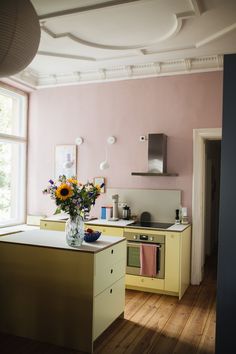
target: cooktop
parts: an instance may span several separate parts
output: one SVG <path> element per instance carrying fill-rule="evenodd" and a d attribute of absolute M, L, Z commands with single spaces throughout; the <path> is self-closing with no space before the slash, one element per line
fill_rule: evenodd
<path fill-rule="evenodd" d="M 150 228 L 167 229 L 174 224 L 172 223 L 164 223 L 156 222 L 138 221 L 134 223 L 129 225 L 131 227 L 135 227 Z"/>

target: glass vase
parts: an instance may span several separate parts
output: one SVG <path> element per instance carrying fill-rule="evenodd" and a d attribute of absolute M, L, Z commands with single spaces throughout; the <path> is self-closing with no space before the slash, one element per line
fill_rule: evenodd
<path fill-rule="evenodd" d="M 68 245 L 72 247 L 79 247 L 81 246 L 84 239 L 84 220 L 82 216 L 78 215 L 74 217 L 69 216 L 71 217 L 67 220 L 65 229 L 66 235 L 66 240 Z"/>

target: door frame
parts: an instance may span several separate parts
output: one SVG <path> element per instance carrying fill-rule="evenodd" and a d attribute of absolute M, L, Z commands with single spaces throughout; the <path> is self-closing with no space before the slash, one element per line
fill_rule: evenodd
<path fill-rule="evenodd" d="M 191 278 L 191 284 L 199 285 L 203 278 L 204 262 L 204 236 L 205 214 L 205 162 L 206 160 L 205 143 L 206 140 L 222 140 L 222 128 L 205 128 L 203 129 L 193 129 L 193 175 L 192 198 L 192 255 Z"/>

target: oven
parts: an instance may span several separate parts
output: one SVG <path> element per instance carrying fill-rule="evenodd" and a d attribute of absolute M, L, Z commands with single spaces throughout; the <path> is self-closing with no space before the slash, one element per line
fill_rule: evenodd
<path fill-rule="evenodd" d="M 148 244 L 155 245 L 157 248 L 156 277 L 157 278 L 164 279 L 165 275 L 165 235 L 158 234 L 158 235 L 149 234 L 147 230 L 143 231 L 137 228 L 137 232 L 130 231 L 126 231 L 124 234 L 127 240 L 127 256 L 126 273 L 133 275 L 140 275 L 140 248 L 141 244 Z"/>

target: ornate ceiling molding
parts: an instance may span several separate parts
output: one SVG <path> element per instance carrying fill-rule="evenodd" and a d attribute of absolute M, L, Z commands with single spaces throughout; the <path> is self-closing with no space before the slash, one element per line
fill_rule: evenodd
<path fill-rule="evenodd" d="M 137 45 L 131 45 L 127 46 L 123 45 L 115 45 L 101 44 L 94 42 L 85 40 L 69 32 L 63 33 L 57 33 L 57 34 L 52 31 L 44 24 L 41 25 L 41 30 L 49 35 L 52 39 L 66 38 L 72 41 L 91 48 L 95 48 L 109 50 L 109 51 L 122 50 L 126 51 L 127 50 L 139 49 L 140 50 L 163 41 L 169 39 L 177 34 L 180 30 L 182 26 L 182 18 L 175 16 L 175 24 L 166 34 L 161 37 L 149 42 L 143 43 L 141 43 Z M 186 14 L 183 15 L 186 16 Z M 193 16 L 192 14 L 191 17 Z"/>
<path fill-rule="evenodd" d="M 50 19 L 52 19 L 64 16 L 68 16 L 76 14 L 90 11 L 97 10 L 105 8 L 128 4 L 130 3 L 148 1 L 146 0 L 115 0 L 117 1 L 111 0 L 113 1 L 107 1 L 92 5 L 84 6 L 79 7 L 60 11 L 50 13 L 39 15 L 39 18 L 40 22 Z M 196 0 L 191 0 L 194 1 Z"/>
<path fill-rule="evenodd" d="M 170 13 L 169 16 L 173 16 L 175 21 L 169 29 L 162 35 L 152 40 L 141 43 L 134 45 L 112 45 L 104 43 L 98 43 L 94 41 L 86 40 L 79 36 L 69 32 L 56 33 L 50 29 L 50 19 L 54 18 L 54 23 L 58 17 L 65 16 L 69 16 L 81 13 L 85 11 L 90 11 L 113 6 L 120 5 L 124 5 L 128 3 L 144 2 L 149 0 L 128 0 L 126 1 L 110 1 L 103 3 L 61 11 L 49 14 L 46 14 L 39 16 L 41 25 L 41 30 L 54 39 L 65 38 L 74 42 L 91 48 L 95 48 L 112 51 L 119 51 L 124 50 L 124 51 L 136 49 L 143 50 L 148 47 L 164 41 L 173 37 L 182 29 L 183 20 L 189 19 L 200 15 L 201 11 L 197 0 L 188 0 L 190 5 L 191 10 L 184 12 L 174 13 Z"/>
<path fill-rule="evenodd" d="M 196 43 L 196 48 L 198 48 L 216 40 L 235 30 L 236 30 L 236 21 L 235 23 L 229 26 L 228 26 L 221 30 L 217 32 L 216 32 L 210 36 L 207 37 Z"/>
<path fill-rule="evenodd" d="M 87 57 L 75 55 L 62 53 L 58 53 L 45 51 L 39 51 L 38 50 L 37 55 L 48 56 L 61 58 L 72 59 L 87 61 L 96 61 L 96 59 L 92 57 Z"/>
<path fill-rule="evenodd" d="M 138 65 L 119 66 L 108 69 L 100 68 L 102 69 L 86 72 L 72 72 L 68 74 L 50 75 L 41 74 L 29 69 L 27 69 L 11 78 L 13 81 L 18 82 L 34 89 L 79 84 L 114 81 L 132 79 L 165 76 L 212 71 L 223 70 L 223 56 L 219 55 L 195 58 L 189 58 L 150 63 Z"/>

